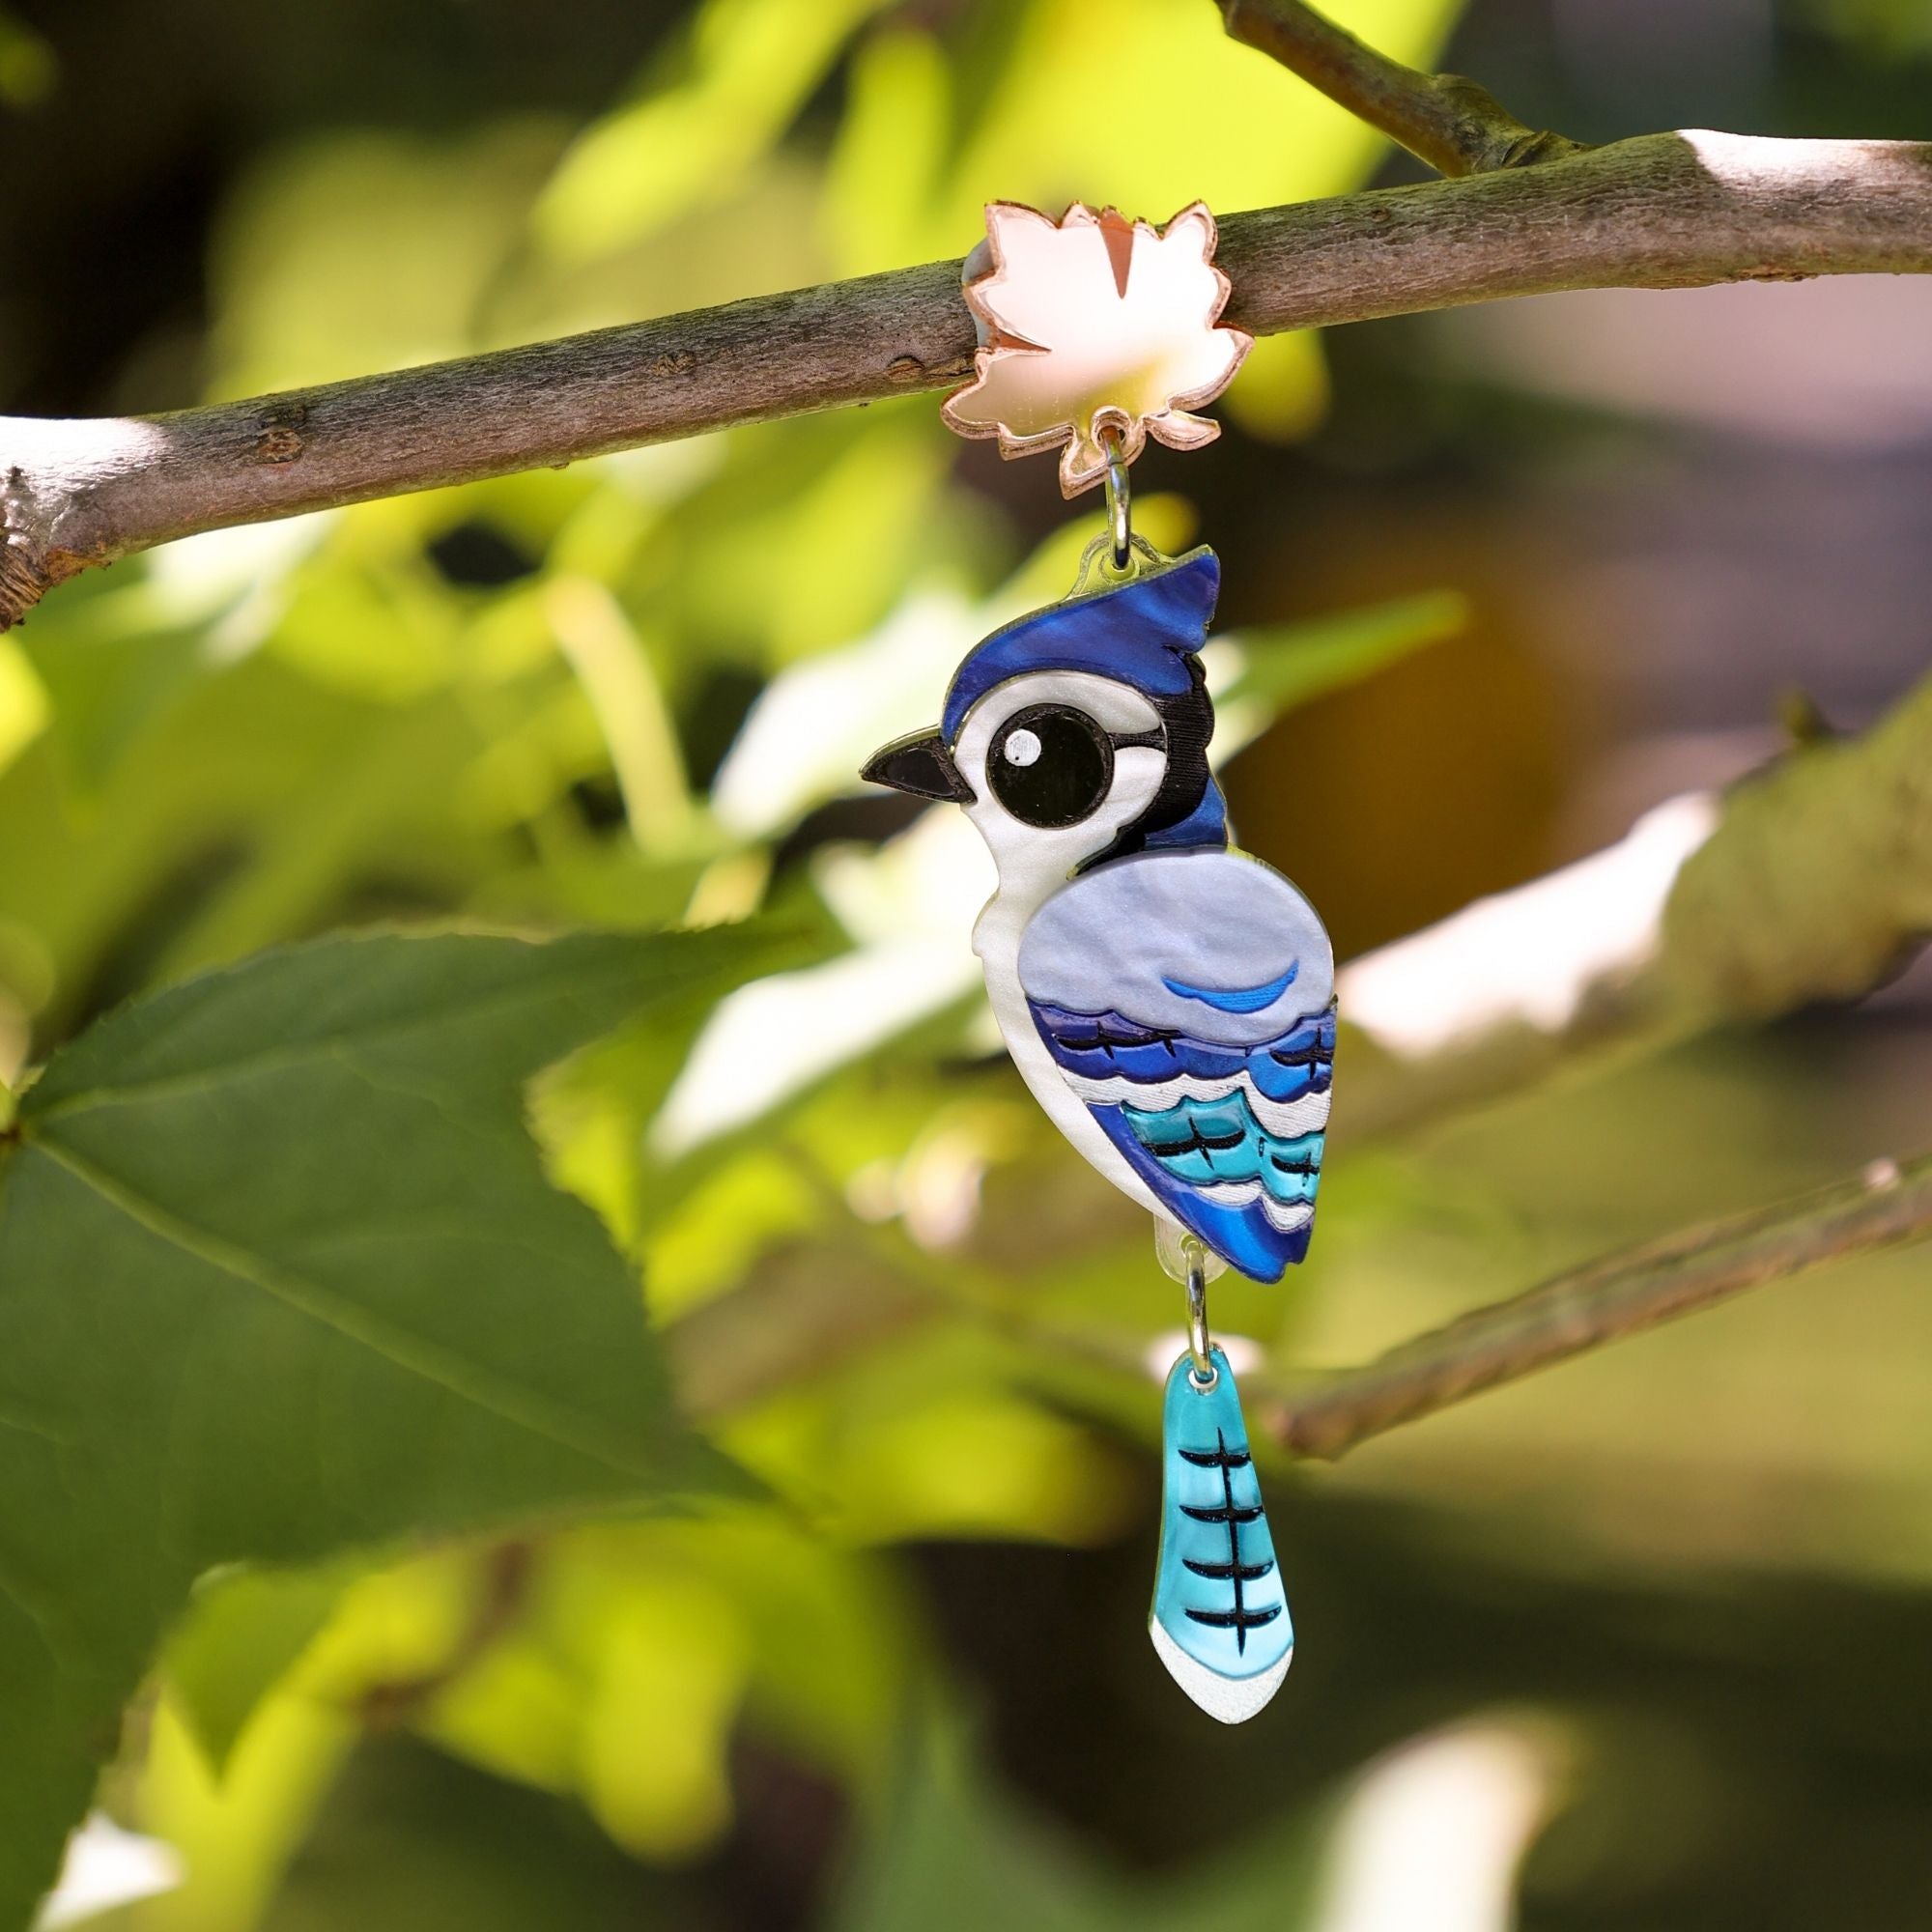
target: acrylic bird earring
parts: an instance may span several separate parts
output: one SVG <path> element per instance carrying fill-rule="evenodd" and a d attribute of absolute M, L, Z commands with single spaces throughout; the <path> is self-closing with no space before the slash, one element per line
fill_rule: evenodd
<path fill-rule="evenodd" d="M 1332 948 L 1309 902 L 1279 873 L 1234 847 L 1207 754 L 1214 720 L 1199 655 L 1217 597 L 1220 565 L 1209 549 L 1166 559 L 1132 533 L 1126 465 L 1148 435 L 1183 448 L 1212 439 L 1216 426 L 1188 412 L 1226 386 L 1249 339 L 1218 323 L 1229 283 L 1211 265 L 1214 223 L 1198 203 L 1161 230 L 1075 205 L 1059 224 L 1033 211 L 998 203 L 988 210 L 989 244 L 968 261 L 966 290 L 983 335 L 974 382 L 946 405 L 947 420 L 965 434 L 997 435 L 1007 455 L 1061 446 L 1065 494 L 1106 481 L 1110 529 L 1091 546 L 1073 594 L 987 637 L 958 666 L 937 727 L 884 747 L 865 768 L 867 781 L 962 806 L 992 852 L 999 882 L 973 933 L 993 1009 L 1015 1065 L 1060 1130 L 1103 1176 L 1153 1214 L 1161 1264 L 1187 1288 L 1189 1343 L 1166 1380 L 1163 1529 L 1149 1632 L 1162 1662 L 1199 1706 L 1228 1723 L 1253 1716 L 1279 1688 L 1293 1655 L 1293 1627 L 1231 1368 L 1207 1327 L 1207 1282 L 1225 1265 L 1268 1282 L 1305 1256 L 1316 1208 L 1335 1036 Z"/>

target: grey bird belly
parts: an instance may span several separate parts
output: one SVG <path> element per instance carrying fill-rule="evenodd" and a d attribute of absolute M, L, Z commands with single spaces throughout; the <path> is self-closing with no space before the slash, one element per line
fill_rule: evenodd
<path fill-rule="evenodd" d="M 1333 994 L 1333 954 L 1328 937 L 1309 903 L 1290 882 L 1262 862 L 1237 851 L 1214 850 L 1143 853 L 1094 869 L 1048 898 L 1021 933 L 1016 961 L 1019 983 L 1030 1000 L 1076 1013 L 1118 1013 L 1139 1024 L 1218 1043 L 1252 1044 L 1277 1037 L 1303 1017 L 1326 1010 Z"/>

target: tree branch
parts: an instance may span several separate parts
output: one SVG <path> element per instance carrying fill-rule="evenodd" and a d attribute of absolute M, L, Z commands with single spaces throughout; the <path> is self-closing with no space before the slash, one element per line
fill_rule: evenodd
<path fill-rule="evenodd" d="M 1533 129 L 1513 117 L 1478 83 L 1460 76 L 1423 74 L 1375 50 L 1297 0 L 1216 0 L 1230 37 L 1270 56 L 1444 176 L 1460 177 L 1537 164 L 1583 152 L 1582 145 L 1555 132 Z"/>
<path fill-rule="evenodd" d="M 1397 1346 L 1367 1364 L 1323 1374 L 1279 1371 L 1242 1378 L 1259 1428 L 1297 1456 L 1334 1461 L 1362 1442 L 1492 1388 L 1749 1291 L 1841 1260 L 1932 1238 L 1932 1154 L 1904 1166 L 1876 1160 L 1859 1176 L 1799 1199 L 1688 1230 L 1603 1258 Z M 666 1330 L 686 1411 L 708 1422 L 749 1408 L 945 1319 L 977 1321 L 1065 1369 L 1080 1363 L 1109 1379 L 1148 1378 L 1144 1346 L 1127 1336 L 1042 1321 L 1011 1305 L 981 1306 L 924 1278 L 917 1254 L 870 1252 L 856 1276 L 848 1245 L 788 1249 L 745 1286 L 705 1303 Z"/>
<path fill-rule="evenodd" d="M 1332 1461 L 1366 1439 L 1508 1381 L 1747 1291 L 1837 1260 L 1932 1236 L 1932 1155 L 1901 1169 L 1889 1161 L 1875 1162 L 1862 1176 L 1795 1202 L 1687 1232 L 1594 1263 L 1502 1302 L 1470 1312 L 1363 1365 L 1278 1394 L 1263 1394 L 1256 1409 L 1266 1432 L 1296 1454 Z"/>
<path fill-rule="evenodd" d="M 79 571 L 187 534 L 543 467 L 733 425 L 952 385 L 967 373 L 976 340 L 953 262 L 945 262 L 414 369 L 157 416 L 71 421 L 0 417 L 0 630 L 18 620 L 47 587 Z M 1611 286 L 1664 288 L 1832 273 L 1932 271 L 1932 144 L 1786 141 L 1685 132 L 1645 136 L 1524 168 L 1227 216 L 1218 259 L 1234 282 L 1228 320 L 1263 334 L 1557 290 Z"/>

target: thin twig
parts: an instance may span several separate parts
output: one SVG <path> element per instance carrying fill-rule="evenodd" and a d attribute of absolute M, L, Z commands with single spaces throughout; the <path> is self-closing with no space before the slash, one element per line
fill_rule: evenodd
<path fill-rule="evenodd" d="M 69 421 L 0 417 L 0 630 L 18 619 L 48 586 L 82 569 L 195 532 L 508 473 L 725 427 L 950 385 L 966 374 L 975 342 L 954 262 L 946 262 L 405 371 L 152 417 Z M 1781 141 L 1688 132 L 1643 136 L 1537 166 L 1227 216 L 1218 260 L 1234 281 L 1228 321 L 1264 333 L 1559 290 L 1612 286 L 1662 288 L 1833 273 L 1932 271 L 1932 144 Z"/>
<path fill-rule="evenodd" d="M 1932 1155 L 1903 1167 L 1877 1161 L 1858 1178 L 1776 1208 L 1689 1231 L 1592 1263 L 1502 1302 L 1465 1314 L 1445 1326 L 1398 1346 L 1367 1364 L 1259 1401 L 1261 1426 L 1295 1454 L 1331 1461 L 1365 1440 L 1508 1381 L 1755 1288 L 1840 1259 L 1932 1237 Z"/>
<path fill-rule="evenodd" d="M 1372 48 L 1297 0 L 1216 0 L 1229 36 L 1276 60 L 1444 176 L 1459 177 L 1539 164 L 1583 152 L 1583 145 L 1556 132 L 1535 129 L 1517 120 L 1481 85 L 1463 76 L 1422 74 Z"/>
<path fill-rule="evenodd" d="M 1762 1286 L 1857 1256 L 1932 1239 L 1932 1154 L 1903 1166 L 1877 1160 L 1857 1177 L 1812 1194 L 1723 1221 L 1699 1226 L 1594 1261 L 1509 1299 L 1472 1311 L 1363 1365 L 1321 1375 L 1286 1372 L 1243 1378 L 1257 1426 L 1296 1456 L 1334 1461 L 1364 1441 L 1485 1391 Z M 714 1421 L 827 1376 L 942 1319 L 966 1320 L 1027 1344 L 1029 1355 L 1053 1361 L 1061 1378 L 1076 1364 L 1108 1378 L 1147 1378 L 1145 1350 L 1118 1332 L 1077 1328 L 1027 1315 L 1009 1302 L 981 1305 L 933 1285 L 909 1254 L 891 1266 L 884 1249 L 872 1253 L 858 1293 L 845 1249 L 787 1250 L 773 1280 L 760 1276 L 674 1323 L 667 1332 L 687 1413 Z M 754 1358 L 748 1372 L 738 1360 L 748 1348 Z"/>

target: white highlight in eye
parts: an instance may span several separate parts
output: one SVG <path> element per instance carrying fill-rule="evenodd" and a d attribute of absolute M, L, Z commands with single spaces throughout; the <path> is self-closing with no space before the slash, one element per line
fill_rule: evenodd
<path fill-rule="evenodd" d="M 1004 755 L 1009 763 L 1022 768 L 1032 766 L 1038 758 L 1042 749 L 1040 739 L 1033 730 L 1023 727 L 1012 732 L 1005 741 Z"/>

